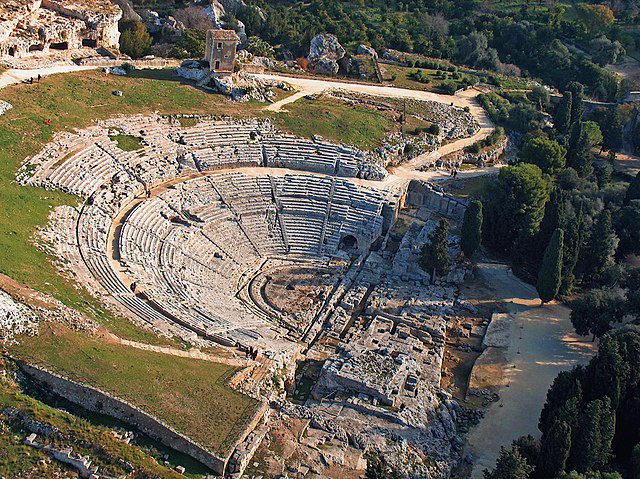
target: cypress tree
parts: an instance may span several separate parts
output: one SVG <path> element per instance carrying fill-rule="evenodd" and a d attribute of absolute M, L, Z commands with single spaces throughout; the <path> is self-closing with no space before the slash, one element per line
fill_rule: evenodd
<path fill-rule="evenodd" d="M 631 182 L 627 190 L 624 201 L 625 206 L 630 204 L 631 201 L 636 200 L 640 200 L 640 171 L 636 176 Z"/>
<path fill-rule="evenodd" d="M 421 268 L 430 274 L 436 273 L 434 275 L 441 276 L 447 272 L 451 262 L 448 250 L 448 237 L 449 227 L 448 223 L 445 219 L 441 219 L 438 226 L 429 236 L 429 242 L 424 244 L 421 251 L 420 264 Z"/>
<path fill-rule="evenodd" d="M 554 299 L 560 289 L 563 259 L 563 250 L 564 234 L 563 230 L 558 228 L 554 232 L 546 249 L 541 267 L 539 271 L 537 284 L 536 286 L 542 305 Z"/>
<path fill-rule="evenodd" d="M 538 465 L 536 471 L 536 476 L 552 479 L 557 478 L 564 470 L 571 448 L 571 427 L 566 423 L 559 420 L 555 420 L 550 428 L 541 438 L 541 445 Z"/>
<path fill-rule="evenodd" d="M 594 280 L 600 278 L 614 263 L 614 257 L 619 241 L 612 227 L 612 222 L 611 213 L 605 209 L 600 213 L 596 219 L 590 236 L 590 240 L 585 251 L 585 275 L 590 279 Z"/>
<path fill-rule="evenodd" d="M 584 99 L 584 87 L 581 83 L 573 81 L 567 85 L 567 90 L 572 93 L 572 98 L 570 118 L 570 126 L 578 122 L 582 121 L 582 118 L 584 110 L 583 97 Z"/>
<path fill-rule="evenodd" d="M 582 242 L 584 223 L 583 203 L 581 202 L 577 217 L 575 221 L 568 221 L 567 226 L 564 244 L 565 248 L 563 254 L 563 261 L 562 280 L 560 292 L 564 294 L 569 293 L 572 289 L 576 278 L 575 274 L 575 270 L 580 254 L 582 246 Z"/>
<path fill-rule="evenodd" d="M 483 475 L 485 479 L 528 479 L 533 469 L 515 447 L 510 450 L 502 447 L 494 471 L 483 470 Z"/>
<path fill-rule="evenodd" d="M 607 397 L 589 402 L 584 412 L 580 418 L 578 429 L 573 437 L 575 445 L 572 449 L 572 458 L 573 466 L 580 472 L 586 472 L 606 465 L 611 457 L 611 446 L 615 430 L 615 413 L 611 410 L 610 399 Z"/>
<path fill-rule="evenodd" d="M 562 371 L 557 375 L 547 393 L 546 401 L 539 418 L 538 428 L 544 436 L 550 428 L 555 420 L 560 420 L 566 423 L 573 428 L 576 424 L 578 419 L 578 407 L 582 400 L 583 394 L 580 379 L 576 371 Z"/>
<path fill-rule="evenodd" d="M 536 264 L 538 268 L 541 263 L 544 251 L 554 232 L 558 228 L 564 229 L 567 223 L 567 208 L 566 193 L 561 188 L 555 187 L 552 192 L 550 197 L 545 206 L 544 216 L 541 222 L 539 231 L 535 242 L 532 246 L 535 248 Z"/>
<path fill-rule="evenodd" d="M 572 167 L 583 177 L 588 176 L 592 170 L 592 158 L 593 160 L 592 145 L 588 133 L 583 122 L 576 122 L 571 128 L 571 134 L 569 140 L 569 146 L 567 156 L 567 165 Z"/>
<path fill-rule="evenodd" d="M 559 104 L 556 110 L 554 118 L 554 123 L 555 127 L 559 132 L 566 135 L 569 131 L 571 123 L 572 94 L 570 91 L 565 91 Z"/>
<path fill-rule="evenodd" d="M 461 233 L 461 249 L 467 258 L 471 258 L 481 242 L 483 215 L 483 206 L 480 201 L 474 200 L 466 210 L 464 216 Z"/>

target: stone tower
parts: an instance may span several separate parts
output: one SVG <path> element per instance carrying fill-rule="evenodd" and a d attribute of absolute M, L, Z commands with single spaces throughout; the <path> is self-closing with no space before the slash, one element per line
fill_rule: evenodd
<path fill-rule="evenodd" d="M 207 35 L 206 42 L 205 59 L 209 64 L 210 69 L 214 72 L 220 74 L 231 74 L 234 69 L 236 58 L 236 49 L 240 41 L 239 37 L 234 30 L 208 30 Z"/>

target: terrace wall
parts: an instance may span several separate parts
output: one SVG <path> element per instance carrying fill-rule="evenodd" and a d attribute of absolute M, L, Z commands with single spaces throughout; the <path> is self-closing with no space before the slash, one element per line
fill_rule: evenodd
<path fill-rule="evenodd" d="M 43 368 L 30 365 L 18 360 L 17 362 L 21 370 L 34 379 L 48 386 L 51 391 L 88 410 L 111 416 L 135 427 L 150 437 L 173 449 L 186 454 L 202 463 L 220 475 L 224 473 L 230 454 L 226 458 L 221 458 L 204 447 L 173 429 L 158 419 L 127 402 L 95 388 L 60 376 Z"/>

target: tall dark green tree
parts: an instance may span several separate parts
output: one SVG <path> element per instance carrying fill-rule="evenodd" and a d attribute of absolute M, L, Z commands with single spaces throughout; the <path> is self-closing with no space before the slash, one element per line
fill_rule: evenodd
<path fill-rule="evenodd" d="M 564 422 L 574 428 L 577 424 L 579 409 L 582 400 L 582 386 L 579 375 L 575 371 L 563 371 L 558 374 L 547 392 L 546 401 L 539 418 L 538 428 L 544 435 L 550 428 L 554 421 L 558 420 Z"/>
<path fill-rule="evenodd" d="M 633 448 L 632 454 L 630 468 L 631 477 L 635 479 L 640 477 L 640 443 Z"/>
<path fill-rule="evenodd" d="M 628 272 L 623 285 L 626 289 L 626 305 L 627 313 L 631 315 L 635 318 L 636 322 L 640 322 L 640 268 L 635 268 Z"/>
<path fill-rule="evenodd" d="M 541 438 L 541 445 L 538 465 L 536 468 L 536 475 L 543 478 L 554 479 L 558 478 L 564 470 L 571 448 L 571 437 L 572 431 L 570 426 L 565 422 L 555 419 L 551 426 Z"/>
<path fill-rule="evenodd" d="M 560 133 L 565 134 L 569 132 L 571 125 L 572 94 L 570 91 L 569 91 L 565 91 L 559 104 L 556 110 L 554 118 L 554 126 Z"/>
<path fill-rule="evenodd" d="M 147 29 L 144 23 L 134 20 L 126 20 L 120 22 L 119 27 L 121 34 L 119 42 L 120 50 L 127 55 L 134 59 L 138 59 L 147 54 L 152 43 L 152 38 Z"/>
<path fill-rule="evenodd" d="M 483 206 L 480 201 L 474 200 L 468 207 L 465 212 L 461 230 L 461 237 L 460 244 L 463 252 L 467 258 L 471 258 L 480 244 L 482 235 L 483 211 Z"/>
<path fill-rule="evenodd" d="M 584 269 L 584 275 L 587 279 L 594 280 L 601 279 L 606 271 L 613 266 L 615 253 L 618 246 L 619 240 L 613 229 L 611 214 L 608 209 L 604 209 L 596 218 L 588 241 L 585 244 L 583 259 Z"/>
<path fill-rule="evenodd" d="M 447 221 L 443 217 L 436 228 L 429 236 L 429 241 L 422 247 L 420 259 L 420 265 L 422 269 L 430 274 L 438 276 L 442 276 L 448 271 L 451 261 L 448 249 L 448 242 L 449 226 Z"/>
<path fill-rule="evenodd" d="M 593 114 L 594 119 L 599 125 L 603 135 L 603 140 L 602 147 L 606 150 L 620 151 L 623 145 L 624 139 L 624 135 L 623 131 L 624 125 L 624 119 L 620 108 L 615 106 L 612 108 L 603 108 L 595 110 Z"/>
<path fill-rule="evenodd" d="M 538 278 L 536 287 L 543 306 L 547 302 L 552 301 L 558 293 L 561 284 L 562 274 L 564 239 L 564 234 L 563 230 L 558 228 L 554 232 L 548 245 L 545 251 L 543 261 L 538 274 Z"/>
<path fill-rule="evenodd" d="M 560 289 L 560 293 L 567 294 L 571 292 L 574 286 L 575 280 L 575 269 L 579 258 L 582 245 L 583 230 L 584 228 L 582 205 L 577 214 L 572 217 L 566 224 L 563 258 L 562 280 Z"/>
<path fill-rule="evenodd" d="M 550 181 L 535 164 L 521 163 L 513 166 L 509 166 L 501 169 L 498 177 L 498 181 L 493 184 L 484 202 L 485 212 L 483 227 L 484 236 L 492 246 L 504 252 L 511 252 L 520 238 L 534 238 L 538 233 L 540 224 L 544 215 L 544 208 L 550 194 Z"/>
<path fill-rule="evenodd" d="M 575 445 L 572 449 L 572 464 L 577 471 L 584 472 L 605 466 L 611 458 L 611 447 L 615 430 L 615 414 L 611 407 L 611 402 L 609 397 L 588 402 L 585 412 L 582 415 L 573 439 Z"/>
<path fill-rule="evenodd" d="M 619 252 L 624 255 L 631 254 L 640 255 L 640 200 L 633 200 L 620 210 L 617 216 L 615 227 L 616 232 L 620 239 Z"/>
<path fill-rule="evenodd" d="M 533 470 L 533 467 L 527 463 L 520 453 L 517 448 L 507 449 L 503 447 L 501 449 L 499 457 L 496 463 L 496 467 L 493 471 L 485 470 L 483 471 L 484 479 L 528 479 Z"/>
<path fill-rule="evenodd" d="M 567 165 L 573 168 L 583 177 L 588 176 L 592 170 L 593 153 L 592 149 L 593 147 L 585 122 L 576 122 L 571 126 L 569 141 L 569 147 L 567 153 Z"/>
<path fill-rule="evenodd" d="M 576 81 L 571 81 L 567 86 L 567 90 L 572 93 L 571 114 L 571 125 L 576 123 L 582 121 L 582 117 L 584 112 L 584 85 Z"/>

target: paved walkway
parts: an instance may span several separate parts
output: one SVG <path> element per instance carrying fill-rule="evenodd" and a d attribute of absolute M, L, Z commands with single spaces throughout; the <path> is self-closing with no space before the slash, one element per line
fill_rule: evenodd
<path fill-rule="evenodd" d="M 546 399 L 546 392 L 559 371 L 571 369 L 574 365 L 587 362 L 595 351 L 590 339 L 576 336 L 569 319 L 570 309 L 556 301 L 540 309 L 537 293 L 534 287 L 519 280 L 505 265 L 484 263 L 478 265 L 479 273 L 494 292 L 497 300 L 503 303 L 505 309 L 515 315 L 504 370 L 506 384 L 498 392 L 500 399 L 487 409 L 485 418 L 469 434 L 469 448 L 477 462 L 472 473 L 472 479 L 481 479 L 483 468 L 494 468 L 501 446 L 509 446 L 514 439 L 527 434 L 539 436 L 537 425 L 539 415 Z"/>

